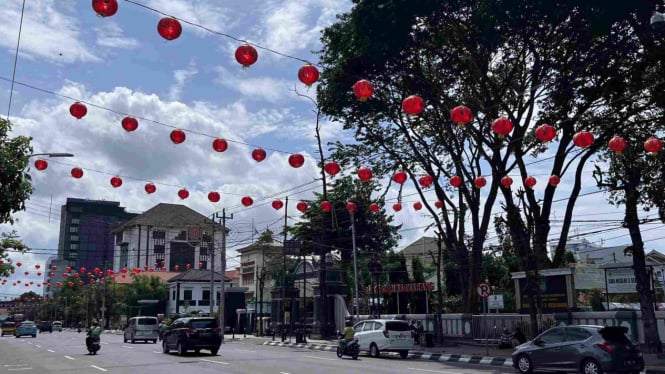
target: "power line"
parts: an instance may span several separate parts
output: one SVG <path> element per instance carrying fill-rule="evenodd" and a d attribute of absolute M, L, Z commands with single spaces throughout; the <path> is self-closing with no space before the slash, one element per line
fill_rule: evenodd
<path fill-rule="evenodd" d="M 17 66 L 19 51 L 21 37 L 22 31 L 23 20 L 25 8 L 25 0 L 23 0 L 21 9 L 21 13 L 18 32 L 17 41 L 12 74 L 11 85 L 8 103 L 7 119 L 9 122 L 12 101 L 16 74 Z"/>

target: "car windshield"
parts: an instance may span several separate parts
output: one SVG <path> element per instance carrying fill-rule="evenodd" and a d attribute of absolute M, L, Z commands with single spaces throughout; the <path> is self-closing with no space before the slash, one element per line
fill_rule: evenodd
<path fill-rule="evenodd" d="M 196 328 L 200 329 L 205 328 L 216 328 L 217 326 L 217 320 L 213 319 L 208 319 L 204 320 L 194 320 L 190 321 L 190 324 L 192 328 Z"/>
<path fill-rule="evenodd" d="M 393 331 L 410 331 L 409 325 L 405 322 L 391 321 L 387 322 L 386 323 L 386 330 Z"/>
<path fill-rule="evenodd" d="M 157 320 L 152 318 L 142 318 L 138 319 L 138 325 L 157 325 Z"/>
<path fill-rule="evenodd" d="M 32 322 L 25 322 L 20 325 L 23 327 L 32 327 L 36 325 Z"/>

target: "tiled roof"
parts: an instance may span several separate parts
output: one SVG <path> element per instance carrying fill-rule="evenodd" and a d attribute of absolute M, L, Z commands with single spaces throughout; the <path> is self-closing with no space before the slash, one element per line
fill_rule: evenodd
<path fill-rule="evenodd" d="M 147 276 L 154 276 L 160 278 L 162 283 L 166 283 L 170 279 L 180 274 L 179 272 L 143 272 L 138 275 Z M 115 280 L 117 284 L 131 284 L 133 281 L 133 277 L 136 275 L 132 273 L 127 273 L 124 278 L 119 274 L 116 275 L 116 280 Z"/>
<path fill-rule="evenodd" d="M 171 283 L 178 281 L 179 282 L 199 282 L 210 281 L 210 270 L 200 269 L 191 269 L 181 273 L 174 277 L 169 279 L 168 282 Z M 221 281 L 221 274 L 218 272 L 214 272 L 214 281 L 217 282 Z M 230 281 L 230 278 L 226 277 L 225 281 Z"/>
<path fill-rule="evenodd" d="M 225 272 L 225 276 L 230 279 L 239 279 L 240 277 L 240 271 L 238 270 L 231 270 Z"/>
<path fill-rule="evenodd" d="M 173 204 L 161 203 L 148 210 L 114 229 L 114 232 L 118 232 L 130 227 L 139 226 L 137 225 L 170 228 L 181 228 L 189 226 L 206 226 L 210 227 L 214 224 L 209 218 L 201 214 L 186 206 L 178 204 Z M 216 229 L 221 230 L 221 225 L 216 223 Z"/>

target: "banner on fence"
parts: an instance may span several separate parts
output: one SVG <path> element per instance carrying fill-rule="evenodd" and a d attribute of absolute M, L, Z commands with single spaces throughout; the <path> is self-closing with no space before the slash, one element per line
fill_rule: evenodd
<path fill-rule="evenodd" d="M 374 291 L 381 294 L 390 293 L 402 293 L 419 292 L 434 291 L 434 283 L 430 282 L 424 282 L 422 283 L 396 284 L 380 285 L 374 287 Z M 366 289 L 367 293 L 371 293 L 372 291 L 371 287 L 367 285 Z"/>

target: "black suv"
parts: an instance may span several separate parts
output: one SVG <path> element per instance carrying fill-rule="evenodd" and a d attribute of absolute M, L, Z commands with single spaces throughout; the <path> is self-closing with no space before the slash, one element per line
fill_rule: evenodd
<path fill-rule="evenodd" d="M 221 330 L 216 318 L 209 317 L 193 317 L 189 318 L 181 318 L 174 321 L 164 332 L 162 347 L 164 353 L 169 353 L 170 349 L 175 349 L 179 355 L 183 355 L 189 350 L 194 350 L 197 354 L 202 349 L 209 350 L 213 356 L 217 355 L 221 344 Z"/>
<path fill-rule="evenodd" d="M 41 333 L 46 332 L 52 333 L 52 325 L 50 321 L 42 321 L 39 326 L 39 330 Z"/>

